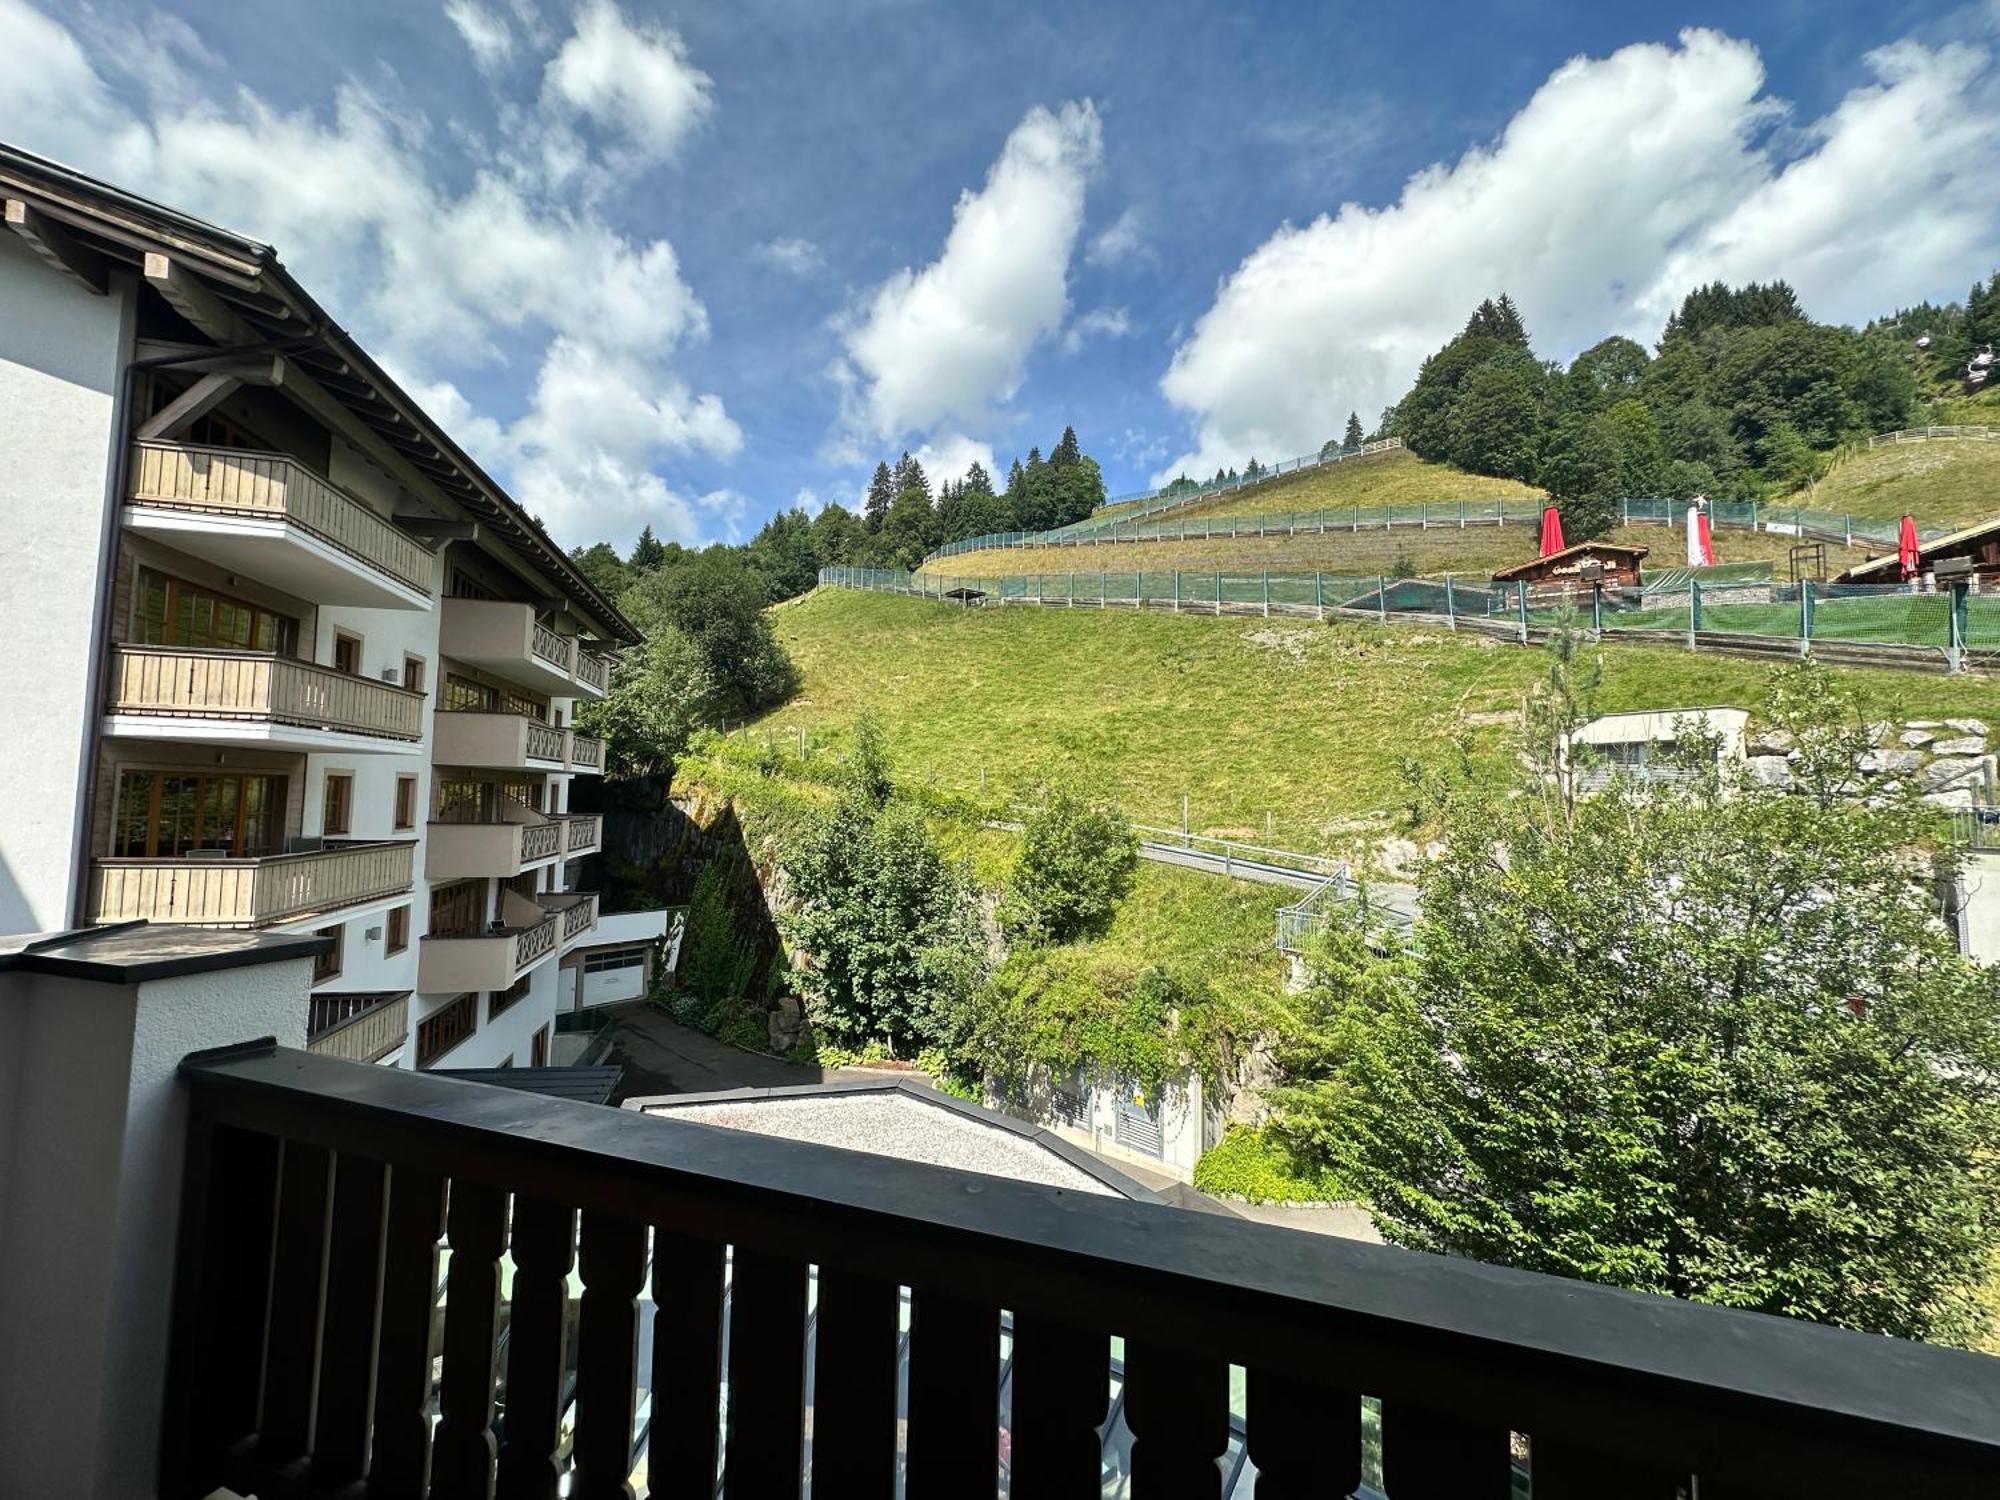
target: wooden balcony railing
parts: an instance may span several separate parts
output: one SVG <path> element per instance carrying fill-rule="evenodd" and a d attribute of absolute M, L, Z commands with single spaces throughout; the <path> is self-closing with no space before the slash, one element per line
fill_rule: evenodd
<path fill-rule="evenodd" d="M 562 931 L 562 940 L 567 943 L 593 929 L 597 922 L 598 894 L 593 892 L 583 894 L 582 898 L 570 906 L 563 914 Z"/>
<path fill-rule="evenodd" d="M 249 859 L 164 858 L 103 858 L 93 862 L 91 916 L 97 924 L 137 919 L 176 924 L 254 927 L 337 910 L 409 891 L 412 887 L 414 842 L 349 844 L 316 851 Z"/>
<path fill-rule="evenodd" d="M 524 968 L 553 951 L 558 943 L 558 921 L 552 917 L 546 921 L 513 934 L 514 952 L 513 964 L 516 970 Z"/>
<path fill-rule="evenodd" d="M 569 763 L 574 766 L 602 769 L 605 743 L 601 740 L 590 736 L 572 733 Z"/>
<path fill-rule="evenodd" d="M 119 713 L 257 721 L 413 741 L 421 738 L 424 694 L 296 659 L 257 652 L 123 645 L 115 646 L 111 672 L 111 709 Z"/>
<path fill-rule="evenodd" d="M 312 1054 L 371 1064 L 401 1048 L 408 1038 L 410 991 L 312 995 L 310 1000 L 306 1047 Z"/>
<path fill-rule="evenodd" d="M 252 1045 L 185 1061 L 191 1108 L 162 1465 L 163 1495 L 357 1493 L 407 1495 L 555 1494 L 623 1497 L 640 1459 L 653 1496 L 756 1497 L 842 1495 L 956 1497 L 1014 1497 L 1096 1497 L 1104 1491 L 1110 1337 L 1123 1337 L 1120 1474 L 1136 1497 L 1218 1495 L 1218 1461 L 1240 1431 L 1260 1497 L 1351 1494 L 1369 1454 L 1392 1500 L 1507 1500 L 1522 1456 L 1535 1500 L 1728 1495 L 1990 1497 L 2000 1483 L 2000 1359 L 1257 1224 L 674 1121 Z M 634 1451 L 643 1297 L 654 1301 L 645 1453 Z M 903 1288 L 910 1300 L 906 1405 L 898 1396 Z M 433 1336 L 442 1243 L 450 1246 L 439 1342 Z M 506 1407 L 496 1409 L 496 1360 L 506 1328 Z M 1379 1399 L 1379 1424 L 1364 1440 L 1364 1398 Z"/>
<path fill-rule="evenodd" d="M 565 672 L 570 671 L 574 648 L 574 641 L 538 623 L 533 628 L 531 639 L 531 648 L 535 656 Z"/>
<path fill-rule="evenodd" d="M 571 814 L 564 821 L 567 829 L 566 850 L 572 855 L 591 852 L 598 848 L 601 838 L 601 818 L 597 815 Z"/>
<path fill-rule="evenodd" d="M 551 857 L 563 851 L 564 828 L 562 822 L 550 822 L 520 825 L 520 856 L 523 863 Z"/>
<path fill-rule="evenodd" d="M 564 748 L 565 730 L 537 723 L 530 723 L 527 727 L 526 752 L 530 759 L 561 761 L 565 759 Z"/>
<path fill-rule="evenodd" d="M 426 596 L 434 592 L 434 557 L 430 551 L 361 502 L 284 455 L 174 443 L 144 442 L 134 445 L 128 499 L 134 503 L 229 516 L 284 519 Z"/>
<path fill-rule="evenodd" d="M 575 674 L 581 681 L 601 692 L 607 689 L 611 663 L 605 658 L 580 651 L 576 663 Z"/>

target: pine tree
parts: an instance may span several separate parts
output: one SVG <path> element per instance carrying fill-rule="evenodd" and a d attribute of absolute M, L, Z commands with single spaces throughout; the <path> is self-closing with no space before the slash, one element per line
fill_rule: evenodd
<path fill-rule="evenodd" d="M 1081 457 L 1080 447 L 1073 426 L 1066 426 L 1060 440 L 1049 456 L 1048 462 L 1053 466 L 1070 466 L 1079 462 Z"/>
<path fill-rule="evenodd" d="M 1357 412 L 1351 411 L 1346 426 L 1342 444 L 1343 451 L 1351 453 L 1359 450 L 1364 444 L 1364 433 Z"/>
<path fill-rule="evenodd" d="M 640 537 L 636 543 L 629 559 L 630 567 L 643 572 L 650 572 L 658 568 L 665 559 L 665 549 L 648 523 L 643 529 Z"/>
<path fill-rule="evenodd" d="M 894 499 L 896 488 L 888 464 L 878 461 L 878 466 L 869 484 L 864 505 L 864 524 L 869 533 L 878 533 Z"/>

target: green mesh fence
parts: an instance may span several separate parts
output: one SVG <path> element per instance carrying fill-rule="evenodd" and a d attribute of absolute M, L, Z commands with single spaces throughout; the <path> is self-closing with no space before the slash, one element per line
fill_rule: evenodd
<path fill-rule="evenodd" d="M 998 576 L 971 576 L 833 567 L 821 572 L 822 584 L 914 595 L 967 605 L 1026 604 L 1052 607 L 1326 616 L 1340 613 L 1435 617 L 1446 624 L 1546 628 L 1568 615 L 1607 634 L 1665 632 L 1947 651 L 1956 644 L 1966 661 L 2000 661 L 2000 593 L 1967 596 L 1962 640 L 1954 641 L 1951 595 L 1908 585 L 1787 584 L 1751 573 L 1698 575 L 1678 587 L 1603 591 L 1528 590 L 1483 579 L 1415 578 L 1299 572 L 1074 571 Z"/>

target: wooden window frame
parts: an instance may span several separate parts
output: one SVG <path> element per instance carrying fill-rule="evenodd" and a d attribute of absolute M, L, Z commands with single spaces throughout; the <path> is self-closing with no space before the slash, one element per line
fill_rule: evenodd
<path fill-rule="evenodd" d="M 504 990 L 489 992 L 487 1015 L 488 1023 L 528 996 L 532 987 L 532 973 L 522 976 Z"/>
<path fill-rule="evenodd" d="M 427 673 L 427 658 L 406 652 L 403 661 L 403 672 L 401 685 L 408 690 L 419 693 L 424 693 Z"/>
<path fill-rule="evenodd" d="M 315 986 L 340 977 L 344 969 L 344 925 L 337 925 L 317 930 L 315 936 L 333 938 L 332 952 L 314 957 L 311 983 Z"/>
<path fill-rule="evenodd" d="M 235 813 L 226 847 L 229 858 L 268 858 L 283 852 L 289 787 L 287 775 L 280 773 L 234 769 L 219 772 L 189 767 L 163 767 L 125 764 L 115 767 L 110 846 L 116 858 L 178 858 L 178 854 L 158 852 L 162 830 L 160 803 L 164 780 L 175 778 L 192 779 L 196 784 L 197 829 L 207 781 L 236 780 L 239 784 Z M 147 793 L 145 851 L 141 853 L 120 852 L 120 830 L 128 811 L 128 778 L 141 775 L 153 778 Z M 266 811 L 270 835 L 264 847 L 248 851 L 245 840 L 246 804 L 243 786 L 254 779 L 268 784 Z M 203 839 L 198 833 L 197 843 L 215 844 L 214 838 Z"/>
<path fill-rule="evenodd" d="M 411 906 L 406 904 L 391 909 L 386 915 L 384 929 L 384 945 L 385 957 L 406 951 L 410 943 Z"/>
<path fill-rule="evenodd" d="M 392 827 L 398 831 L 406 831 L 415 829 L 418 815 L 418 775 L 403 772 L 396 777 L 394 798 L 392 806 Z"/>
<path fill-rule="evenodd" d="M 530 1067 L 545 1067 L 549 1065 L 549 1060 L 553 1027 L 553 1023 L 549 1022 L 535 1032 L 530 1040 Z"/>
<path fill-rule="evenodd" d="M 172 628 L 179 598 L 189 590 L 205 596 L 215 604 L 226 604 L 251 613 L 253 643 L 257 633 L 256 620 L 267 617 L 272 623 L 273 655 L 295 656 L 301 629 L 301 620 L 280 609 L 143 564 L 135 570 L 129 627 L 126 633 L 134 644 L 196 649 L 263 650 L 253 644 L 246 646 L 232 642 L 174 640 Z M 149 587 L 157 581 L 163 592 L 160 639 L 147 640 L 145 600 Z"/>
<path fill-rule="evenodd" d="M 479 1030 L 477 992 L 467 990 L 417 1022 L 415 1039 L 416 1045 L 416 1064 L 419 1069 L 428 1068 Z M 454 1030 L 452 1023 L 462 1023 L 462 1029 L 458 1029 L 439 1045 L 437 1041 L 438 1034 Z"/>
<path fill-rule="evenodd" d="M 364 676 L 363 659 L 365 644 L 364 637 L 349 630 L 337 628 L 333 632 L 333 648 L 331 654 L 331 664 L 334 670 L 356 677 Z M 352 666 L 341 666 L 341 659 L 343 647 L 352 647 Z"/>
<path fill-rule="evenodd" d="M 354 805 L 354 773 L 350 771 L 328 771 L 324 777 L 320 825 L 322 838 L 343 838 L 352 836 Z M 333 785 L 337 782 L 345 784 L 337 802 L 341 813 L 340 826 L 334 826 L 333 815 L 336 805 Z"/>

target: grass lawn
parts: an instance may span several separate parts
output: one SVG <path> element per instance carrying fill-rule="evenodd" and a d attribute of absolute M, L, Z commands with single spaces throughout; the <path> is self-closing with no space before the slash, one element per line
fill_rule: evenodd
<path fill-rule="evenodd" d="M 1393 573 L 1402 559 L 1424 577 L 1453 573 L 1483 575 L 1534 556 L 1540 532 L 1531 524 L 1468 528 L 1416 528 L 1287 536 L 1201 538 L 1201 517 L 1189 521 L 1196 534 L 1186 541 L 1155 541 L 1031 549 L 998 548 L 950 556 L 921 571 L 928 577 L 982 577 L 1042 574 L 1150 571 L 1319 571 L 1348 574 Z M 1723 562 L 1774 560 L 1782 577 L 1795 538 L 1760 532 L 1719 531 L 1715 538 Z M 1678 566 L 1685 555 L 1683 533 L 1658 526 L 1637 526 L 1615 530 L 1607 540 L 1650 548 L 1653 566 Z M 1867 558 L 1866 549 L 1828 546 L 1827 563 L 1830 574 Z"/>
<path fill-rule="evenodd" d="M 1889 519 L 1912 513 L 1922 526 L 1954 526 L 2000 516 L 2000 441 L 1932 440 L 1889 446 L 1863 452 L 1833 470 L 1800 502 L 1818 510 Z M 2000 410 L 1987 419 L 2000 427 Z"/>
<path fill-rule="evenodd" d="M 838 749 L 864 707 L 881 719 L 899 775 L 965 793 L 1003 800 L 1053 777 L 1070 778 L 1115 794 L 1136 821 L 1177 826 L 1185 792 L 1194 829 L 1217 835 L 1272 837 L 1290 847 L 1347 853 L 1380 840 L 1401 804 L 1405 758 L 1437 754 L 1461 726 L 1495 763 L 1508 752 L 1509 723 L 1525 690 L 1544 670 L 1540 652 L 1436 628 L 1059 609 L 962 610 L 904 597 L 825 588 L 773 611 L 775 628 L 805 676 L 801 694 L 765 719 L 780 744 L 794 727 L 807 730 L 816 749 Z M 1760 706 L 1769 669 L 1758 663 L 1667 648 L 1615 646 L 1606 650 L 1602 711 L 1708 705 Z M 1889 671 L 1843 669 L 1884 717 L 2000 716 L 2000 682 Z"/>
<path fill-rule="evenodd" d="M 1467 474 L 1446 464 L 1427 462 L 1406 451 L 1394 451 L 1285 476 L 1172 513 L 1176 516 L 1264 514 L 1358 506 L 1398 505 L 1484 499 L 1541 497 L 1544 491 L 1520 482 Z"/>

